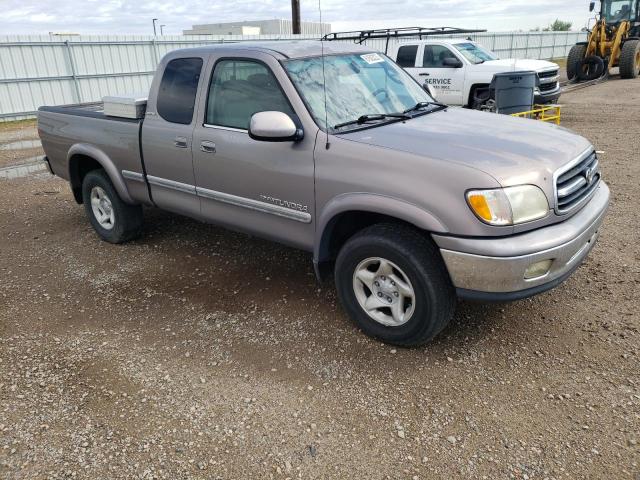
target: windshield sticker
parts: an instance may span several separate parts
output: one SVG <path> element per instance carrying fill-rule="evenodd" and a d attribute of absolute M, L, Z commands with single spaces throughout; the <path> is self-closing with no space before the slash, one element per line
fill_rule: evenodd
<path fill-rule="evenodd" d="M 369 53 L 371 54 L 366 54 L 359 56 L 368 64 L 372 64 L 384 62 L 384 60 L 379 54 L 375 53 Z"/>

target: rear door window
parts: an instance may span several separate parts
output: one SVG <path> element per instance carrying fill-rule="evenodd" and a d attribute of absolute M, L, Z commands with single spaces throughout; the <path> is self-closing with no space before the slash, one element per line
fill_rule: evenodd
<path fill-rule="evenodd" d="M 158 94 L 157 107 L 158 114 L 165 120 L 172 123 L 185 124 L 190 124 L 193 116 L 198 84 L 203 63 L 202 58 L 182 58 L 172 60 L 168 63 L 163 74 Z"/>
<path fill-rule="evenodd" d="M 400 47 L 398 51 L 396 63 L 400 66 L 404 68 L 411 68 L 415 67 L 417 53 L 418 49 L 418 45 L 409 45 Z"/>

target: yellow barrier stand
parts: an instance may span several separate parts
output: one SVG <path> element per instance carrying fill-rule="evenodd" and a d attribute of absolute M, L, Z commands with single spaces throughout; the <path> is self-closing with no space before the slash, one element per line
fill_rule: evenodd
<path fill-rule="evenodd" d="M 512 114 L 515 117 L 527 118 L 547 122 L 552 122 L 559 126 L 561 122 L 561 105 L 535 105 L 533 110 Z"/>

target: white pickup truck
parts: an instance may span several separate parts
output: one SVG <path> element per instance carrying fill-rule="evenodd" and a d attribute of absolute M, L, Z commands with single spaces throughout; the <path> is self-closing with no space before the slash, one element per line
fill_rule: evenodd
<path fill-rule="evenodd" d="M 389 48 L 388 55 L 418 81 L 422 84 L 427 84 L 440 102 L 450 105 L 462 106 L 481 110 L 490 99 L 489 85 L 496 73 L 516 71 L 536 71 L 539 78 L 539 84 L 535 92 L 535 103 L 540 104 L 556 103 L 561 93 L 559 81 L 559 66 L 554 63 L 541 60 L 519 59 L 500 59 L 492 52 L 469 40 L 463 39 L 438 39 L 436 40 L 419 40 L 404 42 Z"/>

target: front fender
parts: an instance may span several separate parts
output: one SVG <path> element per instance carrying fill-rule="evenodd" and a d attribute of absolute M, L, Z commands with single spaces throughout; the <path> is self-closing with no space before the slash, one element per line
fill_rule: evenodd
<path fill-rule="evenodd" d="M 77 155 L 82 155 L 91 158 L 99 163 L 106 172 L 121 199 L 127 203 L 133 204 L 137 203 L 132 198 L 127 188 L 123 177 L 113 161 L 101 149 L 89 144 L 78 143 L 73 145 L 69 150 L 67 156 L 68 173 L 72 186 L 79 186 L 79 179 L 75 178 L 76 174 L 74 171 L 72 158 Z"/>
<path fill-rule="evenodd" d="M 437 233 L 448 233 L 449 229 L 438 217 L 423 208 L 391 196 L 369 193 L 349 193 L 337 196 L 325 204 L 318 218 L 316 234 L 314 245 L 314 260 L 316 264 L 326 260 L 328 256 L 328 245 L 333 221 L 342 213 L 353 211 L 359 211 L 370 212 L 384 215 L 402 220 L 428 232 Z"/>

